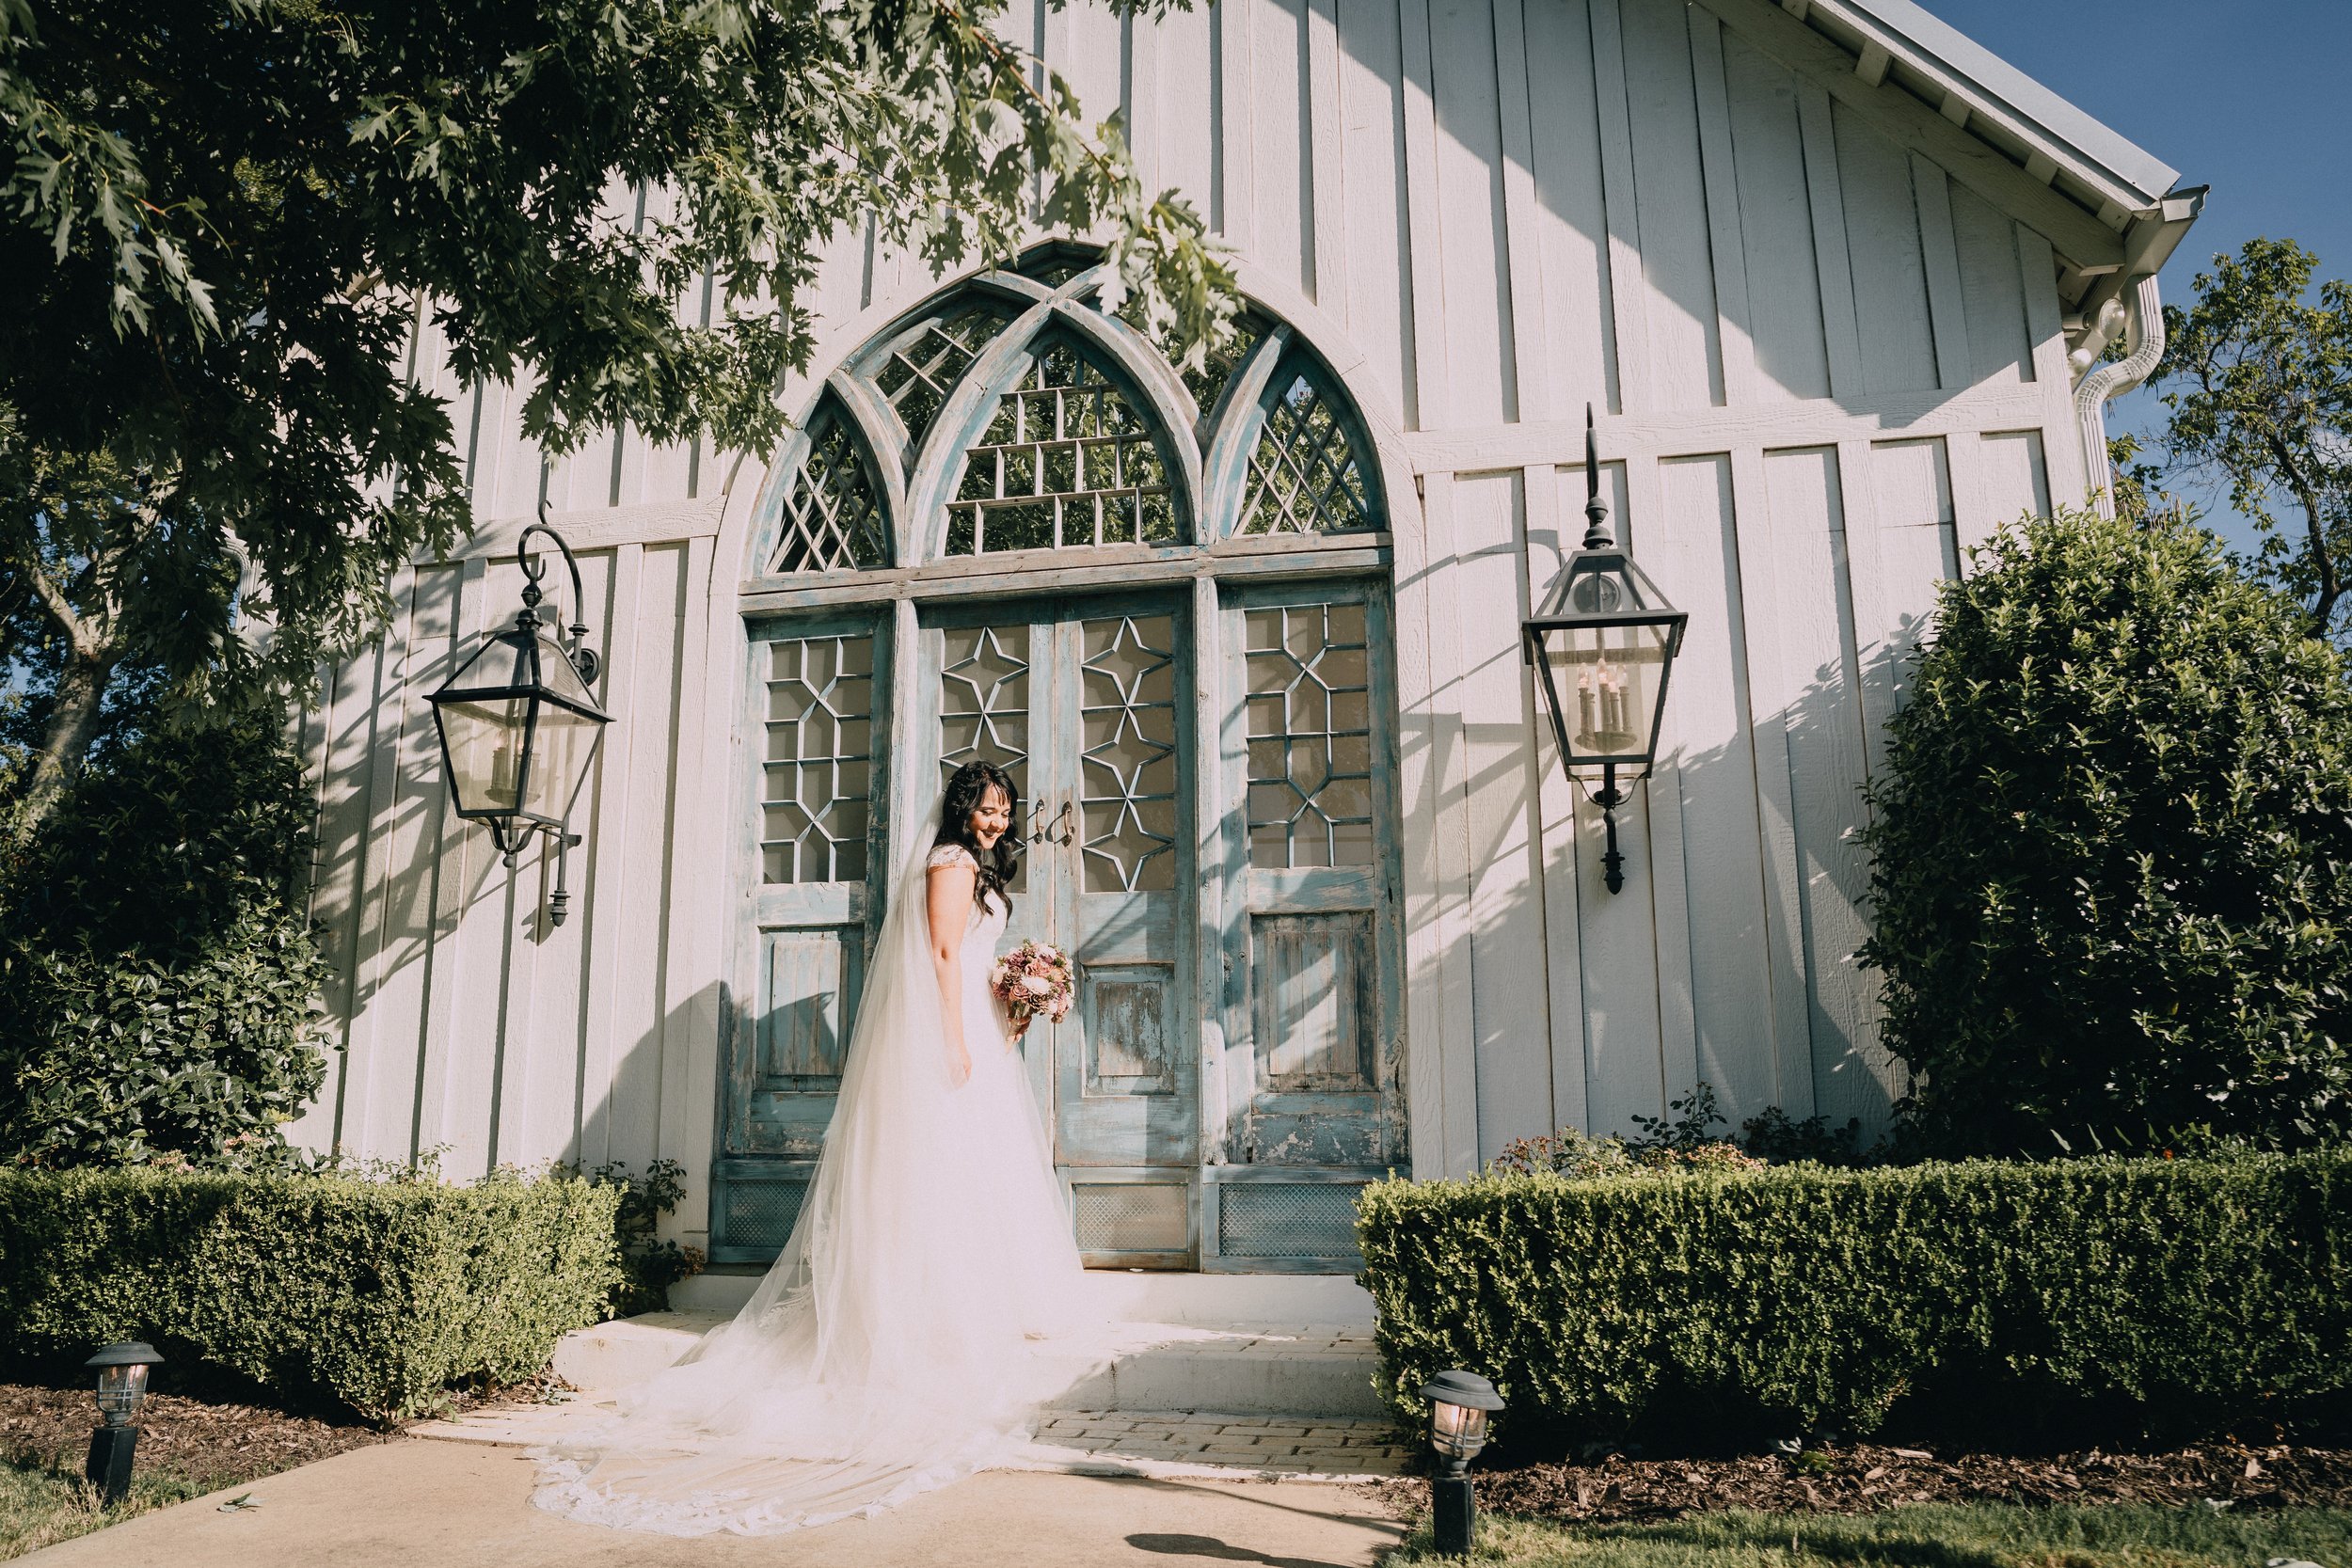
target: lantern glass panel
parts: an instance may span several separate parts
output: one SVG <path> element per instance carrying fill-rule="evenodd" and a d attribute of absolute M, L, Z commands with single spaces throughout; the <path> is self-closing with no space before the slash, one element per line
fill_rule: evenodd
<path fill-rule="evenodd" d="M 1548 628 L 1543 637 L 1551 682 L 1577 761 L 1646 757 L 1653 752 L 1660 684 L 1665 673 L 1671 626 L 1654 624 L 1616 624 Z"/>
<path fill-rule="evenodd" d="M 1433 1407 L 1433 1442 L 1439 1451 L 1453 1457 L 1469 1458 L 1485 1446 L 1489 1413 L 1485 1409 L 1436 1401 Z"/>
<path fill-rule="evenodd" d="M 599 721 L 548 702 L 540 702 L 522 803 L 524 813 L 550 819 L 564 817 L 589 764 L 601 725 Z"/>
<path fill-rule="evenodd" d="M 519 696 L 444 703 L 437 707 L 448 751 L 452 786 L 460 811 L 476 814 L 511 814 L 522 808 L 524 780 L 522 774 L 524 738 L 529 727 L 530 698 Z"/>
<path fill-rule="evenodd" d="M 111 1424 L 123 1424 L 137 1413 L 146 1396 L 150 1369 L 146 1364 L 134 1365 L 110 1365 L 100 1368 L 97 1396 L 98 1407 Z"/>

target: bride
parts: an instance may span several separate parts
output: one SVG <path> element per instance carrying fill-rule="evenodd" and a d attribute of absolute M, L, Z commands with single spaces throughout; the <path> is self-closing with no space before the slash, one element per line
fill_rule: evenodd
<path fill-rule="evenodd" d="M 1020 1036 L 987 986 L 995 948 L 1010 911 L 1019 795 L 1002 768 L 975 761 L 952 775 L 928 852 L 911 855 L 895 883 L 858 1009 L 836 1107 L 805 1202 L 783 1252 L 739 1316 L 708 1334 L 681 1362 L 624 1396 L 619 1416 L 542 1449 L 538 1507 L 583 1520 L 683 1535 L 776 1532 L 882 1511 L 1016 1453 L 1029 1434 L 1039 1404 L 1108 1359 L 1107 1325 L 1077 1315 L 1081 1271 L 1048 1145 L 1015 1048 Z"/>

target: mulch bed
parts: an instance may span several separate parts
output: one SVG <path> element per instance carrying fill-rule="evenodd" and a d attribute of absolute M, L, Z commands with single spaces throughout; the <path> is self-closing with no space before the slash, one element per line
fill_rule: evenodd
<path fill-rule="evenodd" d="M 2167 1451 L 2111 1453 L 2097 1449 L 2039 1457 L 1961 1451 L 1940 1456 L 1926 1449 L 1857 1444 L 1831 1446 L 1796 1454 L 1690 1459 L 1641 1459 L 1613 1454 L 1586 1463 L 1562 1462 L 1472 1470 L 1482 1510 L 1585 1522 L 1651 1522 L 1715 1509 L 1856 1513 L 1923 1502 L 2137 1503 L 2180 1506 L 2205 1500 L 2236 1508 L 2352 1507 L 2352 1449 L 2217 1443 Z M 1428 1507 L 1428 1481 L 1405 1478 L 1380 1486 L 1390 1505 L 1414 1511 Z"/>
<path fill-rule="evenodd" d="M 150 1396 L 140 1415 L 136 1462 L 140 1473 L 169 1474 L 208 1490 L 232 1485 L 387 1438 L 388 1433 L 356 1420 L 337 1421 L 242 1403 L 200 1400 L 159 1392 Z M 91 1390 L 0 1382 L 0 1463 L 80 1475 L 98 1415 Z"/>

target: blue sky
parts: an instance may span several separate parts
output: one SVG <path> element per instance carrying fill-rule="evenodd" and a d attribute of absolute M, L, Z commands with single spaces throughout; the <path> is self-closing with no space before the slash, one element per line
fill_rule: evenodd
<path fill-rule="evenodd" d="M 2159 278 L 2166 300 L 2184 305 L 2193 297 L 2192 279 L 2217 250 L 2233 250 L 2253 236 L 2293 237 L 2320 257 L 2320 277 L 2352 277 L 2352 89 L 2344 76 L 2352 58 L 2352 0 L 1920 0 L 1927 8 L 2180 171 L 2180 183 L 2213 187 L 2203 214 Z M 2110 431 L 2159 428 L 2164 410 L 2153 395 L 2142 391 L 2110 405 Z M 2243 538 L 2222 498 L 2200 498 L 2210 502 L 2210 522 L 2233 538 Z"/>

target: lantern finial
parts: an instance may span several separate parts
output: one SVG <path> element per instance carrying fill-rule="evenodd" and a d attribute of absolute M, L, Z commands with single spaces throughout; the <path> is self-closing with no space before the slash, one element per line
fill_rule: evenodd
<path fill-rule="evenodd" d="M 1581 546 L 1584 550 L 1613 548 L 1614 541 L 1608 520 L 1609 506 L 1600 497 L 1600 469 L 1597 454 L 1593 404 L 1587 402 L 1586 460 L 1588 497 L 1584 511 L 1588 520 L 1588 529 Z"/>

